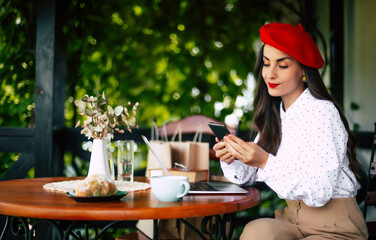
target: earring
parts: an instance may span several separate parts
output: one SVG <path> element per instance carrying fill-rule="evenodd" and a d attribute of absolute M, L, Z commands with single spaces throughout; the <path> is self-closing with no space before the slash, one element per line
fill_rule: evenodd
<path fill-rule="evenodd" d="M 304 74 L 302 78 L 303 82 L 307 82 L 306 76 Z"/>

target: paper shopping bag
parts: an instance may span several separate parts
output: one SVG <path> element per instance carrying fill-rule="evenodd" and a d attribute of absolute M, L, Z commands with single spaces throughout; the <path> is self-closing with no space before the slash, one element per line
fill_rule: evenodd
<path fill-rule="evenodd" d="M 187 227 L 181 220 L 180 223 L 180 239 L 185 240 L 194 240 L 198 239 L 198 237 L 194 230 L 193 230 L 189 227 Z M 197 230 L 202 233 L 203 236 L 206 238 L 204 239 L 210 239 L 210 235 L 204 234 L 203 234 L 201 230 L 201 223 L 204 217 L 197 217 L 193 218 L 185 218 L 183 219 L 187 222 Z"/>
<path fill-rule="evenodd" d="M 154 121 L 153 124 L 151 137 L 151 140 L 149 141 L 151 145 L 167 168 L 172 168 L 171 152 L 171 148 L 166 135 L 164 140 L 157 140 L 159 139 L 159 135 L 157 126 L 156 125 Z M 158 160 L 149 148 L 148 153 L 147 162 L 146 177 L 151 177 L 147 175 L 151 172 L 148 170 L 153 169 L 161 169 L 161 165 Z M 154 134 L 154 130 L 156 130 L 155 135 Z"/>
<path fill-rule="evenodd" d="M 167 142 L 155 140 L 151 140 L 150 143 L 151 145 L 159 156 L 160 158 L 167 168 L 171 168 L 172 166 L 171 153 L 171 148 L 169 143 Z M 158 160 L 151 151 L 150 148 L 148 152 L 147 165 L 147 169 L 146 173 L 151 169 L 161 169 L 161 165 Z"/>
<path fill-rule="evenodd" d="M 159 135 L 158 128 L 155 122 L 153 122 L 150 144 L 159 156 L 167 168 L 171 168 L 172 165 L 170 144 L 167 139 L 167 135 L 164 134 L 163 140 L 159 140 Z M 159 239 L 179 239 L 179 234 L 178 223 L 176 219 L 168 219 L 164 220 L 158 220 L 158 235 Z M 153 238 L 154 225 L 153 220 L 139 220 L 136 225 L 137 228 L 150 238 Z M 161 169 L 161 165 L 150 149 L 149 149 L 148 153 L 147 164 L 146 177 L 150 178 L 149 174 L 151 169 Z"/>
<path fill-rule="evenodd" d="M 209 179 L 209 152 L 210 148 L 209 143 L 205 142 L 201 142 L 202 134 L 202 125 L 198 128 L 192 141 L 182 141 L 181 132 L 181 127 L 179 124 L 174 134 L 170 143 L 171 147 L 171 154 L 173 163 L 177 162 L 178 163 L 182 164 L 190 169 L 196 169 L 207 170 L 206 181 Z M 180 239 L 188 240 L 192 239 L 198 239 L 198 237 L 194 231 L 181 222 L 180 223 Z M 201 224 L 203 217 L 197 217 L 195 218 L 185 218 L 185 220 L 199 231 L 201 232 Z M 205 237 L 205 239 L 210 239 L 210 236 L 203 234 Z M 178 137 L 178 141 L 174 141 L 177 135 Z"/>
<path fill-rule="evenodd" d="M 192 142 L 193 148 L 194 148 L 192 157 L 189 161 L 188 166 L 188 168 L 195 169 L 205 169 L 209 170 L 209 149 L 210 151 L 209 143 L 197 142 Z"/>
<path fill-rule="evenodd" d="M 178 163 L 182 164 L 190 169 L 194 169 L 209 170 L 209 143 L 201 142 L 202 131 L 200 127 L 198 129 L 193 140 L 191 141 L 182 141 L 181 132 L 181 126 L 179 125 L 172 138 L 170 143 L 171 151 L 171 155 L 173 164 Z M 175 141 L 176 136 L 178 136 L 178 141 Z"/>

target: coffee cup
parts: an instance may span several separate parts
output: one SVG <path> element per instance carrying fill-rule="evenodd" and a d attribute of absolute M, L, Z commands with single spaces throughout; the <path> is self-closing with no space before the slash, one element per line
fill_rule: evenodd
<path fill-rule="evenodd" d="M 155 176 L 150 178 L 151 188 L 152 192 L 158 200 L 165 202 L 175 202 L 179 201 L 189 192 L 190 188 L 189 182 L 188 181 L 188 177 L 182 176 Z"/>

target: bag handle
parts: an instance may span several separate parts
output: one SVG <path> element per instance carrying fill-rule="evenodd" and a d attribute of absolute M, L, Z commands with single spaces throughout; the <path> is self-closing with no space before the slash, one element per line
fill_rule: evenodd
<path fill-rule="evenodd" d="M 154 120 L 152 125 L 151 132 L 151 140 L 159 140 L 159 130 L 157 125 L 155 121 Z M 161 139 L 165 141 L 166 142 L 168 142 L 167 132 L 166 125 L 165 123 L 162 128 L 162 130 Z M 155 132 L 155 136 L 154 138 L 154 134 Z"/>
<path fill-rule="evenodd" d="M 202 124 L 200 124 L 196 132 L 195 133 L 193 140 L 193 142 L 202 142 L 203 127 Z"/>
<path fill-rule="evenodd" d="M 177 127 L 174 132 L 173 137 L 172 135 L 171 141 L 175 141 L 175 139 L 178 135 L 178 141 L 181 142 L 182 142 L 182 127 L 180 123 L 179 123 Z M 202 142 L 203 127 L 201 123 L 198 128 L 194 135 L 193 142 Z"/>
<path fill-rule="evenodd" d="M 171 141 L 175 141 L 176 136 L 178 136 L 178 141 L 181 142 L 182 142 L 182 129 L 181 124 L 180 122 L 174 132 L 173 137 L 172 135 Z"/>
<path fill-rule="evenodd" d="M 164 139 L 165 142 L 168 142 L 167 131 L 166 123 L 164 123 L 162 129 L 162 137 L 160 138 Z"/>
<path fill-rule="evenodd" d="M 151 131 L 151 140 L 158 140 L 159 138 L 159 133 L 158 128 L 155 121 L 153 121 Z M 154 135 L 155 133 L 155 137 Z"/>

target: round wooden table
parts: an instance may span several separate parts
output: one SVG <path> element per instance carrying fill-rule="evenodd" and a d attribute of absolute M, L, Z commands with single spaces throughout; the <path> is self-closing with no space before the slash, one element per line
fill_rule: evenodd
<path fill-rule="evenodd" d="M 259 204 L 261 200 L 260 194 L 257 189 L 251 187 L 245 188 L 249 191 L 247 194 L 227 195 L 187 195 L 179 202 L 162 202 L 155 198 L 150 190 L 135 192 L 130 192 L 119 201 L 113 202 L 89 203 L 83 203 L 77 202 L 65 195 L 65 193 L 49 191 L 42 188 L 45 183 L 80 179 L 78 178 L 52 177 L 50 178 L 42 178 L 24 179 L 5 181 L 0 181 L 0 214 L 4 215 L 24 218 L 43 219 L 65 220 L 82 221 L 122 221 L 146 219 L 169 219 L 193 217 L 218 215 L 232 213 L 253 207 Z M 145 181 L 145 178 L 135 178 L 135 181 Z"/>

